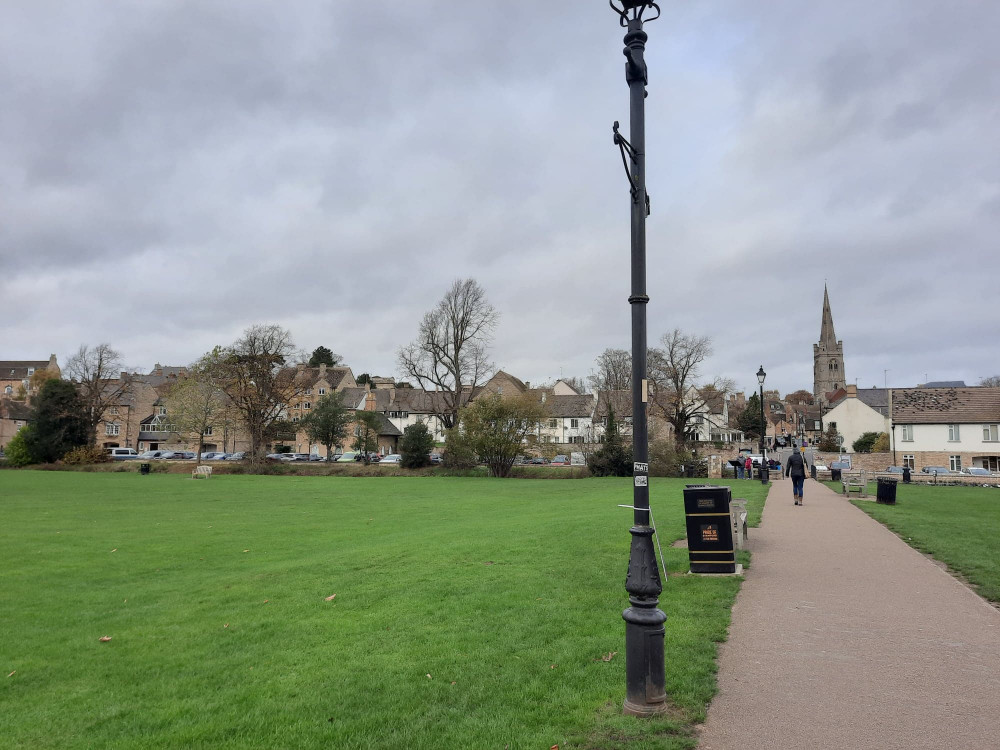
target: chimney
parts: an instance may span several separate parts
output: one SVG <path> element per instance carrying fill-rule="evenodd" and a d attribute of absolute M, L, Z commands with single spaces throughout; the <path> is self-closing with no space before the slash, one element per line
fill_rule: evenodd
<path fill-rule="evenodd" d="M 850 384 L 846 386 L 847 396 L 850 398 L 857 398 L 857 384 Z"/>
<path fill-rule="evenodd" d="M 301 362 L 296 365 L 297 371 L 298 373 L 302 373 L 306 367 L 306 363 L 301 363 Z"/>
<path fill-rule="evenodd" d="M 326 371 L 327 367 L 326 363 L 320 363 L 319 368 L 319 376 L 320 378 L 324 378 L 326 374 Z"/>
<path fill-rule="evenodd" d="M 531 386 L 530 381 L 525 381 L 524 380 L 526 389 L 530 390 Z"/>
<path fill-rule="evenodd" d="M 376 400 L 374 392 L 369 389 L 366 393 L 364 409 L 366 411 L 375 411 L 376 407 Z"/>

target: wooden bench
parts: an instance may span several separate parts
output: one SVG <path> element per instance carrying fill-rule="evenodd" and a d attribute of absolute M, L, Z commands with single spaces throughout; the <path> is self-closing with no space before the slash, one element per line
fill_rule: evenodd
<path fill-rule="evenodd" d="M 747 549 L 747 520 L 746 499 L 737 498 L 730 501 L 730 511 L 733 533 L 734 549 Z"/>
<path fill-rule="evenodd" d="M 857 490 L 860 498 L 867 498 L 867 470 L 860 470 L 860 472 L 842 473 L 842 484 L 844 496 L 848 496 L 852 490 Z"/>
<path fill-rule="evenodd" d="M 212 473 L 212 466 L 197 466 L 192 472 L 192 479 L 196 479 L 202 477 L 206 479 L 211 477 Z"/>

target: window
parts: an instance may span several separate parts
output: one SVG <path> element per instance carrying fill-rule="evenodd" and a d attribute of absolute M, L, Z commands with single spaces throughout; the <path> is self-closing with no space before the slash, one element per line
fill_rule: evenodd
<path fill-rule="evenodd" d="M 950 466 L 949 468 L 953 471 L 960 472 L 962 469 L 962 463 L 960 455 L 951 455 L 950 458 Z"/>
<path fill-rule="evenodd" d="M 303 409 L 307 410 L 311 409 L 311 402 L 308 402 L 308 401 L 303 403 Z"/>
<path fill-rule="evenodd" d="M 579 420 L 574 418 L 570 420 L 570 427 L 574 429 L 580 428 L 579 427 Z"/>
<path fill-rule="evenodd" d="M 318 390 L 319 395 L 321 395 L 321 396 L 326 394 L 326 388 L 324 387 L 320 387 Z"/>
<path fill-rule="evenodd" d="M 913 425 L 901 425 L 901 440 L 904 441 L 911 442 L 914 440 L 913 435 Z"/>
<path fill-rule="evenodd" d="M 983 425 L 983 440 L 987 442 L 997 442 L 1000 437 L 998 434 L 998 424 L 990 424 L 986 425 Z"/>
<path fill-rule="evenodd" d="M 299 422 L 300 420 L 299 416 L 295 415 L 297 416 L 293 416 L 292 421 L 293 422 Z"/>
<path fill-rule="evenodd" d="M 158 406 L 157 408 L 156 406 L 156 414 L 160 416 L 166 415 L 167 412 L 166 407 L 162 406 Z"/>
<path fill-rule="evenodd" d="M 33 368 L 28 368 L 27 370 L 27 374 L 29 377 L 33 375 L 35 373 L 35 369 Z"/>
<path fill-rule="evenodd" d="M 957 424 L 948 424 L 948 441 L 952 442 L 956 442 L 960 441 L 960 426 Z"/>
<path fill-rule="evenodd" d="M 551 428 L 556 428 L 557 426 L 557 420 L 555 419 L 549 419 L 548 422 L 548 427 Z"/>
<path fill-rule="evenodd" d="M 211 436 L 213 433 L 213 426 L 206 426 L 203 433 L 204 436 Z"/>
<path fill-rule="evenodd" d="M 312 390 L 311 388 L 307 388 L 305 391 L 305 395 L 312 395 Z"/>
<path fill-rule="evenodd" d="M 913 454 L 904 454 L 902 466 L 907 467 L 911 469 L 915 469 L 915 463 Z"/>
<path fill-rule="evenodd" d="M 106 424 L 106 436 L 116 436 L 120 434 L 120 424 L 112 422 Z"/>
<path fill-rule="evenodd" d="M 828 423 L 830 429 L 837 430 L 837 422 L 833 421 Z"/>
<path fill-rule="evenodd" d="M 110 407 L 109 412 L 112 415 L 118 415 L 119 411 L 117 406 L 114 406 Z"/>
<path fill-rule="evenodd" d="M 5 394 L 10 395 L 12 392 L 12 386 L 8 385 L 7 385 L 4 390 Z"/>

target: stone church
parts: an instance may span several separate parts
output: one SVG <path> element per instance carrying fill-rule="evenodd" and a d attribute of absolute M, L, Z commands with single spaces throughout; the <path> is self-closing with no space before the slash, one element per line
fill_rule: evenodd
<path fill-rule="evenodd" d="M 818 343 L 813 345 L 814 353 L 814 386 L 813 393 L 817 404 L 828 405 L 826 394 L 845 386 L 846 379 L 844 367 L 843 342 L 836 339 L 831 309 L 826 285 L 824 285 L 824 295 L 820 338 Z"/>

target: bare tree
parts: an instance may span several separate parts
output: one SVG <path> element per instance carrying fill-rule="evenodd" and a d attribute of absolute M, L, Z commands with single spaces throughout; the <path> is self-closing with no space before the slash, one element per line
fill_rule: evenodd
<path fill-rule="evenodd" d="M 228 347 L 218 348 L 208 355 L 213 376 L 221 389 L 231 402 L 249 436 L 251 446 L 250 459 L 254 464 L 262 460 L 263 450 L 271 431 L 283 417 L 291 400 L 300 394 L 301 389 L 296 380 L 296 368 L 285 366 L 296 357 L 297 353 L 289 331 L 277 325 L 253 325 L 246 329 L 241 338 Z"/>
<path fill-rule="evenodd" d="M 986 387 L 995 388 L 1000 387 L 1000 375 L 995 375 L 982 378 L 979 384 L 982 387 Z"/>
<path fill-rule="evenodd" d="M 438 417 L 447 430 L 458 424 L 458 412 L 474 389 L 482 384 L 492 369 L 487 353 L 499 315 L 487 299 L 484 290 L 474 279 L 456 280 L 440 302 L 424 316 L 420 324 L 417 339 L 398 353 L 399 366 L 406 375 L 416 381 L 422 389 L 439 391 L 442 398 L 434 400 Z"/>
<path fill-rule="evenodd" d="M 76 384 L 84 409 L 89 431 L 88 443 L 95 444 L 97 426 L 102 420 L 107 409 L 118 404 L 131 387 L 131 377 L 123 371 L 122 356 L 107 343 L 102 343 L 92 348 L 84 345 L 67 361 L 64 371 L 69 380 Z"/>
<path fill-rule="evenodd" d="M 212 355 L 208 354 L 190 367 L 187 376 L 182 378 L 170 388 L 167 397 L 167 408 L 170 420 L 178 432 L 198 434 L 197 465 L 201 463 L 201 455 L 204 449 L 204 437 L 207 431 L 221 425 L 221 421 L 225 420 L 229 402 L 218 381 Z"/>
<path fill-rule="evenodd" d="M 587 378 L 594 391 L 609 390 L 631 390 L 632 360 L 630 352 L 626 350 L 609 348 L 596 358 L 596 371 Z"/>
<path fill-rule="evenodd" d="M 718 378 L 707 384 L 699 384 L 701 365 L 712 352 L 710 338 L 687 335 L 677 328 L 661 337 L 661 347 L 648 351 L 648 377 L 650 385 L 650 398 L 663 412 L 674 429 L 675 441 L 682 445 L 687 439 L 689 422 L 697 415 L 707 416 L 711 411 L 711 402 L 731 390 L 734 386 L 730 381 Z"/>

